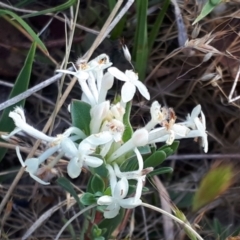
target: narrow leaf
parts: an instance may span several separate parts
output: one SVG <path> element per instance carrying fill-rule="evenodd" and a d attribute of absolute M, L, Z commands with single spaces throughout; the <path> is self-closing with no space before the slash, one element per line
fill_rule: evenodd
<path fill-rule="evenodd" d="M 6 10 L 0 9 L 0 16 L 9 15 L 19 23 L 31 37 L 33 42 L 34 40 L 40 48 L 48 55 L 48 53 L 47 49 L 44 44 L 38 36 L 26 22 L 20 17 L 14 13 L 10 11 Z M 8 21 L 15 27 L 17 27 L 15 22 L 13 21 Z"/>
<path fill-rule="evenodd" d="M 208 0 L 203 7 L 200 14 L 195 20 L 192 25 L 196 24 L 198 22 L 208 15 L 208 14 L 212 12 L 215 7 L 223 1 L 221 0 Z"/>
<path fill-rule="evenodd" d="M 149 49 L 149 52 L 151 52 L 153 45 L 156 40 L 157 36 L 158 36 L 159 32 L 161 26 L 167 10 L 170 4 L 171 0 L 165 0 L 162 8 L 158 15 L 158 16 L 155 22 L 149 35 L 149 41 L 148 45 Z"/>
<path fill-rule="evenodd" d="M 133 53 L 135 61 L 136 61 L 135 66 L 139 76 L 139 78 L 142 82 L 144 80 L 146 73 L 148 58 L 148 44 L 147 23 L 147 19 L 148 1 L 146 0 L 145 1 L 141 0 L 136 0 L 137 12 L 137 30 L 136 28 L 135 38 L 134 43 L 135 41 Z"/>
<path fill-rule="evenodd" d="M 36 47 L 36 43 L 34 42 L 31 47 L 28 54 L 23 66 L 23 67 L 18 75 L 13 88 L 9 96 L 9 99 L 27 90 L 29 85 L 30 77 L 31 76 L 32 66 L 34 59 Z M 25 102 L 25 99 L 4 110 L 1 117 L 0 122 L 0 130 L 6 132 L 11 132 L 14 128 L 14 124 L 12 120 L 8 117 L 10 111 L 11 111 L 17 106 L 24 106 Z M 2 160 L 5 155 L 7 151 L 8 150 L 4 148 L 0 148 L 0 161 Z"/>
<path fill-rule="evenodd" d="M 77 202 L 79 206 L 80 209 L 82 206 L 79 198 L 73 187 L 71 183 L 68 179 L 64 177 L 59 177 L 61 178 L 58 178 L 56 182 L 68 192 L 72 195 Z"/>
<path fill-rule="evenodd" d="M 33 17 L 46 14 L 54 12 L 60 12 L 72 6 L 76 1 L 77 0 L 68 0 L 68 1 L 62 4 L 55 7 L 50 8 L 45 10 L 39 11 L 38 11 L 34 13 L 27 14 L 22 16 L 22 18 L 26 18 Z"/>
<path fill-rule="evenodd" d="M 130 121 L 131 105 L 132 105 L 131 102 L 128 102 L 126 105 L 125 113 L 123 118 L 123 122 L 125 126 L 125 130 L 123 134 L 122 139 L 125 142 L 127 142 L 131 137 L 133 133 L 133 131 Z"/>
<path fill-rule="evenodd" d="M 153 171 L 148 174 L 149 177 L 154 177 L 152 176 L 168 173 L 172 173 L 173 171 L 174 170 L 170 167 L 161 167 L 161 168 L 153 170 Z"/>

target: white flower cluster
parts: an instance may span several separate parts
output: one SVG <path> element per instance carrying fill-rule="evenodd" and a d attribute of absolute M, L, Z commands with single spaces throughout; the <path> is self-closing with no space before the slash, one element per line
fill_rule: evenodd
<path fill-rule="evenodd" d="M 175 123 L 176 119 L 174 111 L 170 108 L 162 107 L 157 101 L 153 102 L 150 110 L 151 118 L 150 122 L 144 127 L 135 131 L 129 140 L 125 142 L 122 140 L 125 129 L 124 118 L 126 103 L 132 100 L 137 88 L 143 97 L 149 100 L 150 95 L 147 89 L 142 82 L 138 80 L 138 75 L 132 70 L 126 70 L 126 73 L 122 72 L 115 67 L 111 67 L 112 64 L 106 54 L 102 54 L 88 63 L 81 63 L 78 70 L 75 72 L 64 70 L 58 70 L 58 72 L 70 74 L 76 77 L 82 89 L 82 95 L 81 100 L 91 105 L 90 115 L 92 120 L 89 122 L 90 133 L 87 137 L 83 130 L 75 127 L 71 127 L 62 134 L 52 137 L 48 136 L 29 125 L 26 121 L 23 110 L 19 106 L 8 115 L 14 120 L 16 127 L 9 135 L 2 136 L 3 139 L 7 139 L 19 132 L 23 131 L 36 139 L 40 139 L 48 146 L 47 150 L 38 157 L 29 159 L 23 161 L 18 147 L 16 147 L 17 155 L 22 165 L 32 178 L 42 184 L 48 184 L 54 169 L 53 168 L 62 157 L 67 157 L 69 161 L 67 168 L 68 175 L 72 178 L 77 178 L 80 174 L 83 167 L 87 168 L 90 167 L 95 168 L 100 166 L 105 162 L 109 175 L 109 179 L 111 191 L 111 196 L 107 195 L 101 196 L 97 202 L 100 205 L 106 205 L 104 212 L 104 218 L 113 218 L 118 214 L 120 208 L 133 208 L 141 204 L 141 200 L 142 190 L 146 175 L 154 169 L 151 167 L 144 169 L 143 159 L 137 147 L 159 142 L 166 142 L 169 146 L 175 139 L 190 138 L 201 138 L 204 151 L 207 152 L 208 147 L 205 118 L 200 105 L 196 106 L 185 122 Z M 108 90 L 113 86 L 114 78 L 125 82 L 121 90 L 121 101 L 111 105 L 110 100 L 106 100 Z M 126 155 L 132 152 L 134 153 L 138 161 L 138 170 L 125 172 L 120 172 L 119 162 L 123 163 Z M 134 197 L 127 197 L 130 179 L 136 180 L 137 183 Z M 43 164 L 50 156 L 54 156 L 48 165 Z M 130 55 L 126 46 L 123 49 L 126 56 Z"/>

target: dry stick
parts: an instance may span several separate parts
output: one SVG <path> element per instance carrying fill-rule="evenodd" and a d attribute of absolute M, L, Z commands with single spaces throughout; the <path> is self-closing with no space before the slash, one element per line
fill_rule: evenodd
<path fill-rule="evenodd" d="M 232 98 L 234 92 L 236 88 L 237 82 L 239 80 L 240 70 L 240 65 L 239 68 L 233 84 L 231 90 L 231 91 L 228 98 L 229 103 L 230 103 L 239 99 L 240 97 L 240 96 L 238 96 L 234 98 Z"/>
<path fill-rule="evenodd" d="M 46 87 L 55 82 L 62 77 L 63 73 L 58 73 L 58 74 L 52 77 L 37 85 L 18 95 L 8 100 L 3 103 L 0 104 L 0 111 L 24 99 L 25 99 L 30 96 L 34 93 Z M 69 71 L 73 70 L 73 67 L 70 68 L 66 70 L 70 70 Z"/>
<path fill-rule="evenodd" d="M 0 215 L 9 198 L 11 194 L 24 172 L 25 168 L 22 167 L 19 171 L 13 182 L 8 191 L 4 197 L 0 205 Z M 78 79 L 74 78 L 73 79 L 68 86 L 63 95 L 57 107 L 57 112 L 58 112 L 65 101 L 69 93 L 75 84 L 77 80 Z M 37 149 L 41 141 L 42 140 L 38 140 L 33 147 L 31 152 L 29 153 L 28 158 L 32 156 Z M 44 133 L 48 130 L 52 121 L 52 115 L 51 115 L 43 130 Z M 18 96 L 14 97 L 18 99 L 18 100 L 15 99 L 15 103 L 13 100 L 14 98 L 8 101 L 7 102 L 11 101 L 10 105 L 8 102 L 8 106 L 10 106 L 23 99 L 23 98 L 20 99 L 18 94 Z M 62 73 L 61 73 L 47 80 L 49 81 L 51 79 L 52 82 L 56 81 L 56 80 L 62 76 Z M 27 91 L 20 95 L 24 95 L 25 94 L 25 98 L 30 96 L 33 92 L 37 92 L 32 90 L 34 89 L 32 87 L 30 95 L 29 92 Z M 0 104 L 0 110 L 1 110 L 7 107 L 5 102 L 4 104 Z M 88 60 L 91 56 L 92 55 L 88 54 L 87 55 L 88 58 L 86 58 L 84 59 L 88 61 Z M 122 14 L 122 11 L 119 13 Z M 127 9 L 129 8 L 125 8 L 125 10 Z M 28 92 L 28 94 L 26 94 L 26 92 Z M 37 86 L 33 87 L 36 88 Z M 106 29 L 105 29 L 106 31 L 108 30 Z M 91 51 L 91 50 L 92 49 L 88 50 Z M 129 0 L 132 1 L 134 0 Z M 102 30 L 100 33 L 101 34 Z M 38 89 L 39 90 L 42 88 Z M 121 1 L 123 0 L 119 0 Z M 47 86 L 46 84 L 47 87 L 50 83 Z"/>
<path fill-rule="evenodd" d="M 75 14 L 74 19 L 71 26 L 70 25 L 71 32 L 68 41 L 66 36 L 66 53 L 64 59 L 64 69 L 66 69 L 68 60 L 69 60 L 70 53 L 72 45 L 75 29 L 74 27 L 77 21 L 78 12 L 79 8 L 80 0 L 77 3 L 76 7 L 76 11 Z M 60 84 L 58 91 L 58 94 L 56 103 L 57 105 L 62 96 L 62 90 L 64 82 L 65 76 L 65 74 L 64 74 L 61 79 Z M 53 115 L 52 113 L 53 119 L 53 120 L 51 123 L 50 129 L 49 130 L 49 134 L 51 134 L 53 129 L 53 127 L 57 113 L 59 113 L 55 110 L 58 108 L 54 108 Z M 65 23 L 65 29 L 67 33 L 66 25 Z M 71 6 L 71 12 L 73 15 L 72 11 L 73 11 Z M 67 37 L 67 34 L 66 35 Z"/>
<path fill-rule="evenodd" d="M 38 98 L 43 101 L 49 104 L 50 105 L 55 105 L 55 103 L 41 95 L 37 93 L 33 93 L 33 97 L 34 95 L 37 99 Z M 1 80 L 0 81 L 0 85 L 10 88 L 13 88 L 14 86 L 14 84 L 6 82 L 7 81 Z"/>

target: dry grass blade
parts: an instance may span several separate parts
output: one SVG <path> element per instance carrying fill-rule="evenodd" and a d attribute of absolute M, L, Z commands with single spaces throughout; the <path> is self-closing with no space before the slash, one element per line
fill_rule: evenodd
<path fill-rule="evenodd" d="M 27 230 L 27 232 L 23 235 L 22 240 L 24 240 L 30 237 L 36 229 L 40 227 L 43 223 L 45 221 L 50 217 L 58 210 L 64 206 L 68 204 L 69 204 L 69 199 L 65 200 L 60 202 L 56 205 L 49 209 L 38 218 L 36 222 L 33 223 L 31 227 Z M 72 205 L 76 203 L 75 199 L 72 196 L 70 199 Z"/>
<path fill-rule="evenodd" d="M 161 202 L 162 209 L 171 214 L 171 208 L 170 204 L 172 204 L 166 199 L 170 199 L 169 195 L 166 189 L 159 178 L 156 176 L 154 176 L 154 181 L 159 193 L 159 195 Z M 174 237 L 174 225 L 172 219 L 164 215 L 163 216 L 163 221 L 164 237 L 165 235 L 164 239 L 172 240 L 176 239 Z"/>

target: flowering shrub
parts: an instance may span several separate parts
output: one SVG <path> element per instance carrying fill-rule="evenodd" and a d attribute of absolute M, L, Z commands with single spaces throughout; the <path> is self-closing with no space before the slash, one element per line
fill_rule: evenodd
<path fill-rule="evenodd" d="M 161 106 L 157 101 L 153 102 L 150 109 L 151 119 L 145 126 L 134 131 L 129 120 L 131 111 L 131 101 L 138 90 L 145 99 L 150 100 L 150 95 L 145 85 L 138 79 L 138 75 L 132 70 L 121 71 L 114 67 L 105 53 L 87 63 L 80 63 L 77 70 L 73 72 L 66 70 L 57 70 L 60 72 L 72 75 L 77 78 L 82 90 L 81 100 L 73 100 L 69 108 L 72 119 L 72 126 L 64 132 L 54 137 L 45 134 L 29 125 L 26 120 L 23 109 L 18 107 L 8 115 L 12 119 L 17 127 L 9 134 L 1 137 L 7 139 L 22 131 L 37 139 L 41 139 L 47 148 L 39 157 L 23 160 L 18 146 L 16 149 L 17 155 L 21 164 L 33 179 L 42 184 L 47 185 L 56 172 L 54 167 L 62 157 L 68 159 L 67 172 L 71 179 L 78 178 L 84 166 L 92 175 L 89 179 L 87 191 L 81 198 L 81 202 L 85 205 L 97 204 L 97 210 L 103 212 L 103 219 L 117 219 L 121 221 L 123 217 L 122 210 L 134 208 L 142 204 L 141 198 L 145 180 L 148 174 L 152 176 L 161 173 L 161 168 L 157 168 L 168 156 L 176 151 L 178 143 L 173 141 L 185 138 L 201 138 L 201 142 L 204 152 L 208 152 L 208 146 L 205 117 L 200 105 L 196 106 L 183 122 L 176 122 L 177 118 L 173 109 Z M 112 88 L 115 79 L 124 81 L 121 91 L 121 96 L 116 98 L 111 102 L 108 98 L 108 90 Z M 123 49 L 126 58 L 130 61 L 131 55 L 125 45 Z M 157 150 L 155 144 L 160 142 L 167 143 Z M 45 162 L 50 156 L 54 156 L 50 162 L 46 166 Z M 101 232 L 94 236 L 100 236 Z M 107 234 L 112 233 L 114 229 Z M 96 226 L 92 225 L 95 230 Z M 133 180 L 136 184 L 132 184 Z"/>

